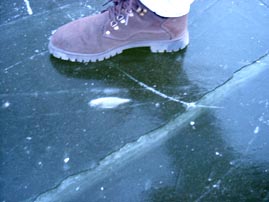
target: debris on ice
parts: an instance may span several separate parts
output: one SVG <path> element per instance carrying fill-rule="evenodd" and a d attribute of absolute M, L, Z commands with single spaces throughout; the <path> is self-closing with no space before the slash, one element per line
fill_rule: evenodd
<path fill-rule="evenodd" d="M 117 97 L 102 97 L 104 98 L 100 98 L 92 100 L 88 103 L 90 107 L 101 108 L 106 109 L 110 109 L 118 107 L 120 105 L 127 103 L 131 101 L 130 99 L 126 99 Z"/>

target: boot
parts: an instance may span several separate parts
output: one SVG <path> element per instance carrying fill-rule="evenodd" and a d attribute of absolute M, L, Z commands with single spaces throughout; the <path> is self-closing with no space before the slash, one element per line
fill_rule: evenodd
<path fill-rule="evenodd" d="M 59 28 L 52 36 L 49 43 L 49 52 L 54 56 L 59 59 L 81 62 L 92 62 L 101 61 L 121 53 L 123 50 L 138 47 L 150 47 L 151 52 L 170 52 L 177 51 L 186 47 L 189 42 L 189 37 L 187 27 L 187 15 L 181 17 L 171 18 L 165 18 L 157 15 L 144 6 L 137 0 L 109 0 L 113 2 L 113 6 L 111 6 L 106 10 L 99 14 L 82 18 L 67 24 Z"/>

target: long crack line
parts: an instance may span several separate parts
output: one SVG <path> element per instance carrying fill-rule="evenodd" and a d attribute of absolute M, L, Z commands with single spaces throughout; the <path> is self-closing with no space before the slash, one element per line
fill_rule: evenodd
<path fill-rule="evenodd" d="M 220 85 L 216 86 L 216 87 L 209 91 L 200 98 L 200 100 L 201 100 L 209 94 L 210 94 L 226 85 L 227 83 L 231 82 L 232 78 L 233 80 L 235 76 L 239 73 L 246 68 L 250 67 L 249 66 L 261 63 L 262 61 L 263 60 L 269 57 L 269 51 L 266 52 L 266 53 L 257 59 L 241 67 L 232 74 L 232 76 L 225 81 Z M 246 75 L 247 77 L 252 76 L 250 75 Z"/>
<path fill-rule="evenodd" d="M 213 106 L 208 106 L 200 104 L 197 105 L 196 102 L 186 102 L 170 96 L 165 94 L 142 82 L 138 80 L 126 72 L 119 68 L 117 68 L 117 69 L 130 79 L 136 83 L 140 86 L 153 93 L 161 97 L 169 100 L 175 102 L 179 103 L 183 105 L 184 105 L 187 110 L 191 108 L 199 107 L 202 108 L 221 108 L 223 107 Z"/>

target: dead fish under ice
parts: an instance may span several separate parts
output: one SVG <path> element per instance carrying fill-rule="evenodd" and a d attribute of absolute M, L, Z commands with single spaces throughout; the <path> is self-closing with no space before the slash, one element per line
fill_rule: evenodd
<path fill-rule="evenodd" d="M 130 99 L 121 98 L 117 97 L 102 97 L 104 98 L 100 98 L 92 100 L 88 103 L 90 107 L 100 108 L 105 109 L 110 109 L 118 107 L 120 105 L 127 103 L 131 101 Z"/>

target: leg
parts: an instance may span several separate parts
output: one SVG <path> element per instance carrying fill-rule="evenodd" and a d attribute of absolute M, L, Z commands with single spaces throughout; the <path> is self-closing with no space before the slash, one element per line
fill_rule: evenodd
<path fill-rule="evenodd" d="M 140 0 L 142 4 L 143 4 L 158 15 L 165 17 L 179 17 L 188 14 L 190 9 L 190 6 L 194 0 L 151 0 Z"/>

